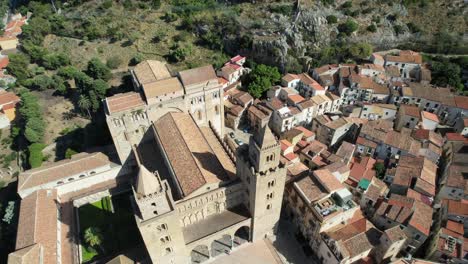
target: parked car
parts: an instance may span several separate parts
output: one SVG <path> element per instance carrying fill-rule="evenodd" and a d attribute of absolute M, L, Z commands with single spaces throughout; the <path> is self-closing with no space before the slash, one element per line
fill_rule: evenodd
<path fill-rule="evenodd" d="M 235 137 L 234 133 L 232 132 L 230 132 L 229 135 L 233 140 Z"/>
<path fill-rule="evenodd" d="M 235 143 L 240 146 L 244 144 L 242 141 L 238 139 L 234 139 Z"/>

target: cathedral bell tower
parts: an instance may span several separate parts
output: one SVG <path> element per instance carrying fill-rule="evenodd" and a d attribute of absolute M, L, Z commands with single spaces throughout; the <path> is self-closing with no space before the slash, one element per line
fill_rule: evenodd
<path fill-rule="evenodd" d="M 252 225 L 251 238 L 253 241 L 275 235 L 280 215 L 286 175 L 286 170 L 280 163 L 280 144 L 275 137 L 267 125 L 258 130 L 250 139 L 248 149 L 240 149 L 237 154 L 237 172 L 245 185 L 247 190 L 247 196 L 248 205 L 252 218 Z"/>

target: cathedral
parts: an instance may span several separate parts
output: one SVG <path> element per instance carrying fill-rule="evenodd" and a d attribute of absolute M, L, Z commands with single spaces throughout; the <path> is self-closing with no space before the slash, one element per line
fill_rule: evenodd
<path fill-rule="evenodd" d="M 239 245 L 275 235 L 280 215 L 286 174 L 286 170 L 280 163 L 280 145 L 268 126 L 258 129 L 250 139 L 250 143 L 239 147 L 234 154 L 223 141 L 224 119 L 222 89 L 211 65 L 174 73 L 170 72 L 164 63 L 156 61 L 145 61 L 136 66 L 132 73 L 135 91 L 106 98 L 106 117 L 121 163 L 138 172 L 133 187 L 133 205 L 136 222 L 148 252 L 153 263 L 199 263 L 230 251 Z"/>

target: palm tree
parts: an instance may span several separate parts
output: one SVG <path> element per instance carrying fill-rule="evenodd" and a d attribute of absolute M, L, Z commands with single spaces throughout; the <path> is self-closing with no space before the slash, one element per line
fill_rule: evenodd
<path fill-rule="evenodd" d="M 91 117 L 89 109 L 91 108 L 91 100 L 90 102 L 89 98 L 82 94 L 79 98 L 78 103 L 79 108 L 83 110 L 86 110 L 88 114 L 88 117 Z"/>
<path fill-rule="evenodd" d="M 91 246 L 92 247 L 98 246 L 100 247 L 103 252 L 104 250 L 102 246 L 103 237 L 102 233 L 100 229 L 95 227 L 90 227 L 85 230 L 84 237 L 85 242 Z"/>

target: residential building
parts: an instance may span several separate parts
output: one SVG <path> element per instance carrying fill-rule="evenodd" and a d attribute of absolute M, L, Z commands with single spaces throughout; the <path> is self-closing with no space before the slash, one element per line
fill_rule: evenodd
<path fill-rule="evenodd" d="M 433 246 L 429 251 L 428 258 L 436 262 L 445 263 L 466 263 L 468 260 L 466 257 L 465 243 L 468 243 L 468 242 L 464 237 L 464 231 L 463 224 L 454 221 L 448 220 L 445 225 L 445 227 L 442 227 L 434 237 L 432 242 Z"/>
<path fill-rule="evenodd" d="M 248 72 L 248 69 L 243 67 L 244 64 L 246 60 L 246 58 L 242 56 L 238 55 L 232 58 L 227 62 L 216 72 L 217 76 L 221 77 L 227 80 L 228 85 L 231 85 L 239 81 L 240 77 L 247 72 Z"/>
<path fill-rule="evenodd" d="M 434 114 L 426 111 L 422 111 L 421 114 L 421 127 L 424 129 L 431 130 L 435 130 L 436 128 L 439 124 L 439 120 L 437 116 L 437 115 Z"/>
<path fill-rule="evenodd" d="M 396 116 L 397 111 L 397 107 L 395 105 L 391 104 L 364 104 L 362 107 L 361 113 L 360 113 L 359 117 L 371 120 L 382 119 L 386 119 L 393 120 Z"/>
<path fill-rule="evenodd" d="M 416 74 L 421 66 L 422 62 L 422 56 L 418 53 L 413 51 L 407 50 L 401 50 L 398 55 L 391 55 L 389 54 L 384 56 L 385 62 L 384 66 L 394 66 L 398 67 L 401 77 L 406 78 L 415 78 Z"/>
<path fill-rule="evenodd" d="M 296 115 L 300 114 L 301 113 L 299 109 L 295 107 L 283 107 L 273 112 L 270 122 L 271 129 L 278 135 L 293 128 L 294 127 L 298 124 L 298 121 Z"/>
<path fill-rule="evenodd" d="M 402 127 L 413 129 L 418 125 L 420 121 L 421 115 L 419 108 L 415 106 L 402 105 L 399 109 L 397 116 L 395 120 L 395 130 L 400 131 L 401 131 Z"/>
<path fill-rule="evenodd" d="M 330 118 L 325 115 L 315 117 L 312 131 L 313 130 L 316 134 L 316 139 L 328 146 L 333 146 L 338 143 L 339 143 L 347 136 L 352 134 L 356 128 L 355 124 L 346 120 L 346 119 L 342 117 L 334 119 Z"/>
<path fill-rule="evenodd" d="M 425 241 L 429 235 L 432 222 L 433 209 L 428 205 L 413 198 L 403 196 L 396 194 L 391 194 L 389 199 L 377 205 L 375 213 L 371 219 L 374 224 L 380 229 L 387 229 L 396 226 L 401 226 L 408 239 L 405 250 L 404 251 L 410 254 L 414 254 Z"/>

